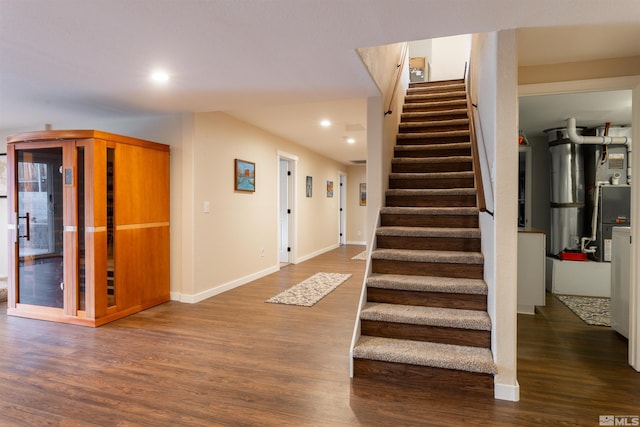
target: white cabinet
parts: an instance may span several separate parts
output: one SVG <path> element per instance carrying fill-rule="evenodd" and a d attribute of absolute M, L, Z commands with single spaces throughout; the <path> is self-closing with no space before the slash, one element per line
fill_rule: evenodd
<path fill-rule="evenodd" d="M 545 306 L 545 268 L 546 246 L 546 237 L 543 232 L 533 231 L 518 231 L 518 252 L 517 295 L 517 307 L 519 313 L 530 314 L 535 314 L 535 306 Z"/>
<path fill-rule="evenodd" d="M 630 271 L 630 252 L 631 248 L 630 235 L 630 227 L 614 227 L 612 234 L 611 284 L 611 317 L 612 327 L 619 333 L 628 339 L 629 333 L 629 315 Z"/>

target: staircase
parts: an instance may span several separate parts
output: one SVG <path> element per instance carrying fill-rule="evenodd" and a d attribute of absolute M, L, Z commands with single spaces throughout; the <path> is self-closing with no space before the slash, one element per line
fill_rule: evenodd
<path fill-rule="evenodd" d="M 491 322 L 487 312 L 487 286 L 483 280 L 483 262 L 472 161 L 472 153 L 465 84 L 463 80 L 411 84 L 405 99 L 385 204 L 381 211 L 380 225 L 376 233 L 376 248 L 371 251 L 371 270 L 366 283 L 366 302 L 360 314 L 360 336 L 353 350 L 353 372 L 355 377 L 370 377 L 423 387 L 493 396 L 495 366 L 490 349 L 491 339 Z"/>

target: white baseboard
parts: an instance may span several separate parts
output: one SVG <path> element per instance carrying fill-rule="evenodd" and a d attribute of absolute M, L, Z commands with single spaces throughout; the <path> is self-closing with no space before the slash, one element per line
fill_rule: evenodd
<path fill-rule="evenodd" d="M 516 402 L 520 400 L 519 385 L 516 380 L 516 385 L 494 383 L 494 398 L 500 400 L 504 400 Z"/>
<path fill-rule="evenodd" d="M 349 245 L 359 245 L 366 246 L 366 242 L 364 241 L 347 241 L 346 244 Z"/>
<path fill-rule="evenodd" d="M 261 278 L 268 275 L 279 271 L 279 265 L 276 265 L 250 275 L 214 287 L 202 292 L 195 294 L 183 294 L 176 292 L 171 292 L 170 295 L 171 300 L 187 303 L 196 303 L 204 300 L 224 292 Z"/>
<path fill-rule="evenodd" d="M 336 244 L 319 250 L 309 254 L 303 256 L 296 259 L 295 262 L 296 264 L 301 263 L 315 257 L 335 249 L 339 247 L 340 245 L 336 243 Z"/>

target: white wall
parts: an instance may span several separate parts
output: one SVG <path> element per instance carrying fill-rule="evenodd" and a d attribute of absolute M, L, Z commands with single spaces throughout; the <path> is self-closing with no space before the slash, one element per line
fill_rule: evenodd
<path fill-rule="evenodd" d="M 484 132 L 484 140 L 493 182 L 494 218 L 486 214 L 481 214 L 482 250 L 485 257 L 485 280 L 489 286 L 488 311 L 492 321 L 492 350 L 498 370 L 495 380 L 495 396 L 500 399 L 519 400 L 519 386 L 517 382 L 517 266 L 517 175 L 518 171 L 517 118 L 517 56 L 514 30 L 473 35 L 472 64 L 473 101 L 478 104 L 478 115 Z"/>
<path fill-rule="evenodd" d="M 459 79 L 464 77 L 465 63 L 468 59 L 471 46 L 471 35 L 459 35 L 449 37 L 437 38 L 432 40 L 430 65 L 431 64 L 430 76 L 429 80 L 433 81 L 453 79 Z"/>

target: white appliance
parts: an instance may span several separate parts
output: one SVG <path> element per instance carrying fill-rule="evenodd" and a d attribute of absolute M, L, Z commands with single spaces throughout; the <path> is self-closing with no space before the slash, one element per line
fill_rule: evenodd
<path fill-rule="evenodd" d="M 630 227 L 613 227 L 612 236 L 611 269 L 611 317 L 612 327 L 619 333 L 628 339 L 629 336 L 629 309 L 630 273 L 631 231 Z"/>

